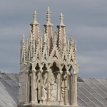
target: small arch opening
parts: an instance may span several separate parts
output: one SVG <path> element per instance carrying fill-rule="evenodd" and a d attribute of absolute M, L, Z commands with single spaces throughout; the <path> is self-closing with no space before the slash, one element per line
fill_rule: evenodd
<path fill-rule="evenodd" d="M 41 69 L 40 68 L 38 62 L 35 68 L 37 70 Z"/>
<path fill-rule="evenodd" d="M 46 65 L 45 63 L 42 69 L 44 71 L 48 70 L 47 69 Z"/>

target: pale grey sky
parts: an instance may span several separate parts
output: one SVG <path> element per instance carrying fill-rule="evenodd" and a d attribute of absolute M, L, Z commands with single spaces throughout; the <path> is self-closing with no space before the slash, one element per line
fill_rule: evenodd
<path fill-rule="evenodd" d="M 27 34 L 29 32 L 30 28 L 29 24 L 32 22 L 32 14 L 34 10 L 36 10 L 38 14 L 38 20 L 41 26 L 41 32 L 43 27 L 42 25 L 45 23 L 45 17 L 46 11 L 48 6 L 50 6 L 52 13 L 52 23 L 54 24 L 54 28 L 59 22 L 59 18 L 60 12 L 63 12 L 64 16 L 64 22 L 66 26 L 67 35 L 70 36 L 72 35 L 77 41 L 77 52 L 79 68 L 79 75 L 82 77 L 92 77 L 103 78 L 107 78 L 107 26 L 107 0 L 0 0 L 0 70 L 6 72 L 19 72 L 20 68 L 19 67 L 19 53 L 20 47 L 19 49 L 20 37 L 21 39 L 23 33 Z"/>

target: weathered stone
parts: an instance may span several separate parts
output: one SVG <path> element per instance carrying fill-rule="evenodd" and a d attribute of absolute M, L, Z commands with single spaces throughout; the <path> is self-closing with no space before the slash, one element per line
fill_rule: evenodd
<path fill-rule="evenodd" d="M 20 66 L 21 68 L 20 74 L 20 78 L 19 80 L 21 85 L 20 88 L 20 102 L 19 106 L 26 107 L 51 107 L 66 107 L 78 107 L 77 102 L 77 82 L 78 66 L 76 60 L 76 49 L 75 42 L 73 39 L 67 40 L 65 26 L 63 21 L 63 17 L 62 12 L 60 18 L 60 23 L 57 27 L 57 32 L 54 33 L 52 28 L 52 24 L 50 18 L 51 13 L 49 7 L 46 16 L 46 23 L 44 26 L 44 32 L 43 37 L 40 36 L 39 25 L 38 20 L 37 22 L 36 11 L 33 15 L 33 22 L 31 25 L 31 32 L 30 37 L 26 40 L 28 41 L 22 40 L 21 43 Z"/>

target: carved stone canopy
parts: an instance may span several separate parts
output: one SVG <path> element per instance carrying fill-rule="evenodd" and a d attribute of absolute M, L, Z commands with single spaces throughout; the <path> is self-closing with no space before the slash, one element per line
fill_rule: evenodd
<path fill-rule="evenodd" d="M 33 107 L 37 105 L 44 105 L 65 106 L 72 105 L 72 107 L 77 107 L 77 81 L 78 67 L 76 59 L 76 48 L 75 41 L 72 39 L 67 39 L 66 35 L 66 31 L 63 19 L 63 15 L 61 12 L 60 19 L 60 23 L 57 27 L 57 29 L 54 33 L 53 28 L 50 18 L 50 9 L 49 7 L 46 16 L 46 23 L 44 26 L 44 31 L 43 36 L 40 36 L 39 24 L 37 20 L 36 12 L 34 12 L 33 17 L 33 22 L 31 25 L 31 30 L 30 35 L 26 40 L 22 39 L 21 41 L 20 58 L 20 70 L 21 68 L 20 77 L 21 86 L 20 89 L 20 103 L 24 106 L 30 105 Z"/>

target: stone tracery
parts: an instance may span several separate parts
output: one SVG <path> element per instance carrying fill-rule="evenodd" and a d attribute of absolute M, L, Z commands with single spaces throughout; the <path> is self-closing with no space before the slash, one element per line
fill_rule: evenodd
<path fill-rule="evenodd" d="M 76 50 L 75 43 L 73 39 L 67 40 L 66 37 L 65 26 L 63 22 L 63 16 L 61 12 L 60 21 L 60 25 L 57 26 L 58 31 L 54 33 L 52 29 L 52 24 L 50 21 L 50 10 L 48 7 L 47 16 L 46 14 L 47 20 L 47 21 L 45 25 L 44 26 L 44 33 L 43 37 L 40 36 L 39 32 L 39 24 L 36 17 L 36 11 L 33 15 L 33 22 L 31 25 L 31 33 L 29 39 L 28 38 L 26 42 L 23 40 L 21 42 L 21 54 L 20 56 L 21 70 L 20 74 L 22 78 L 20 80 L 23 85 L 22 85 L 21 89 L 23 94 L 21 96 L 21 103 L 28 104 L 34 104 L 36 105 L 41 104 L 45 104 L 50 105 L 48 104 L 55 105 L 72 105 L 72 107 L 77 107 L 77 82 L 78 66 L 76 60 Z M 24 80 L 26 77 L 26 81 L 22 82 L 23 78 Z"/>

